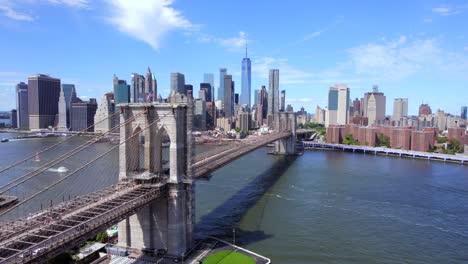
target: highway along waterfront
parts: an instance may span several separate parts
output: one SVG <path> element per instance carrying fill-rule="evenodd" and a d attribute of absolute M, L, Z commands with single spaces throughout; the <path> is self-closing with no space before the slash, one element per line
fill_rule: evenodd
<path fill-rule="evenodd" d="M 196 231 L 198 236 L 212 235 L 232 242 L 234 234 L 236 244 L 271 259 L 274 263 L 462 263 L 468 260 L 468 167 L 463 165 L 404 158 L 331 151 L 305 151 L 303 156 L 291 157 L 267 155 L 268 149 L 262 148 L 237 160 L 214 172 L 210 180 L 201 180 L 196 182 Z M 4 216 L 3 220 L 25 215 L 48 205 L 51 199 L 54 204 L 67 199 L 68 194 L 78 195 L 93 191 L 117 182 L 117 152 L 98 166 L 70 178 L 16 210 Z M 0 168 L 7 165 L 56 142 L 59 138 L 49 138 L 0 143 Z M 51 171 L 19 189 L 14 189 L 6 195 L 27 196 L 60 177 L 62 172 Z M 7 183 L 17 175 L 25 172 L 38 165 L 31 161 L 21 169 L 9 171 L 0 175 L 0 185 Z M 68 141 L 59 152 L 84 142 L 87 138 L 78 138 Z M 102 153 L 111 146 L 107 142 L 93 145 L 93 152 Z M 71 161 L 63 166 L 70 170 L 79 165 Z M 74 162 L 90 159 L 85 155 L 79 155 Z M 40 162 L 47 160 L 47 152 L 40 156 Z M 115 170 L 115 173 L 104 173 L 104 170 Z M 206 147 L 197 145 L 198 152 Z"/>

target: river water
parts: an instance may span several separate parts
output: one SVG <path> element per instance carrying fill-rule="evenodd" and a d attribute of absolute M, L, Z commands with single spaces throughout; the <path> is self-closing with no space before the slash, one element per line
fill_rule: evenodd
<path fill-rule="evenodd" d="M 196 231 L 198 235 L 212 235 L 232 241 L 235 228 L 235 243 L 272 259 L 275 263 L 468 263 L 468 166 L 400 158 L 328 151 L 307 151 L 300 157 L 269 156 L 265 147 L 239 159 L 213 173 L 208 181 L 201 180 L 196 182 Z M 96 190 L 117 181 L 117 151 L 100 161 L 99 166 L 93 166 L 58 185 L 19 209 L 2 218 L 13 218 L 26 214 L 50 203 L 57 203 L 72 196 Z M 0 144 L 0 168 L 54 143 L 59 139 L 53 138 L 7 142 Z M 27 196 L 63 175 L 52 171 L 30 181 L 21 188 L 11 190 L 10 195 Z M 73 160 L 63 164 L 69 169 L 78 168 L 81 161 L 87 161 L 109 149 L 113 145 L 95 144 L 90 151 L 84 152 Z M 48 159 L 45 152 L 40 161 L 29 161 L 21 168 L 0 174 L 0 185 L 5 184 L 19 173 L 27 171 Z M 59 147 L 51 156 L 63 153 L 70 147 L 82 143 L 83 139 L 71 139 Z"/>

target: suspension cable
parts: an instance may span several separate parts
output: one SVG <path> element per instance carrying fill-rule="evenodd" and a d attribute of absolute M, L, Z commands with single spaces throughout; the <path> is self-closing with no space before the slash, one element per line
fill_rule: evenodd
<path fill-rule="evenodd" d="M 59 157 L 52 160 L 40 167 L 26 174 L 15 179 L 0 187 L 1 191 L 0 190 L 0 195 L 8 191 L 21 184 L 45 171 L 51 167 L 68 158 L 75 155 L 105 136 L 115 130 L 123 126 L 132 121 L 140 115 L 144 114 L 148 110 L 145 110 L 128 119 L 123 123 L 116 126 L 110 130 L 92 140 L 95 141 L 89 141 L 75 148 Z"/>
<path fill-rule="evenodd" d="M 73 175 L 85 168 L 97 160 L 100 159 L 112 151 L 128 141 L 141 133 L 141 132 L 150 127 L 157 122 L 169 114 L 170 113 L 166 113 L 142 129 L 137 133 L 134 134 L 126 139 L 122 142 L 121 142 L 117 145 L 111 148 L 94 159 L 88 162 L 82 166 L 78 168 L 71 173 L 67 175 L 63 178 L 46 187 L 46 188 L 36 193 L 22 201 L 2 212 L 0 212 L 0 216 L 2 216 L 11 211 L 19 206 L 24 204 L 30 200 L 36 197 L 42 193 L 48 190 L 67 179 L 68 178 Z"/>
<path fill-rule="evenodd" d="M 32 158 L 36 156 L 34 155 L 40 154 L 53 148 L 77 136 L 86 131 L 97 124 L 98 124 L 112 117 L 117 114 L 121 114 L 118 112 L 114 113 L 108 117 L 80 131 L 74 135 L 56 143 L 39 151 L 32 155 L 19 161 L 13 163 L 1 169 L 0 170 L 0 174 L 18 165 L 23 163 Z"/>

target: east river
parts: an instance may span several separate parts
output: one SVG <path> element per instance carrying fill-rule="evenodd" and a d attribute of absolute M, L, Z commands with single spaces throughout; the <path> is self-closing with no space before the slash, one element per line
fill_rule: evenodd
<path fill-rule="evenodd" d="M 267 149 L 263 148 L 245 156 L 216 171 L 208 181 L 202 180 L 196 182 L 196 201 L 197 235 L 211 235 L 232 241 L 234 227 L 236 244 L 272 259 L 274 263 L 468 263 L 468 166 L 410 159 L 328 151 L 306 151 L 303 156 L 291 157 L 266 155 Z M 115 150 L 94 165 L 66 180 L 0 219 L 6 220 L 26 215 L 50 204 L 50 200 L 55 204 L 70 197 L 97 190 L 117 181 L 118 155 Z M 14 141 L 0 144 L 0 168 L 7 165 L 64 139 L 51 138 Z M 0 186 L 23 174 L 45 163 L 48 159 L 61 155 L 72 147 L 84 142 L 84 138 L 70 139 L 50 153 L 42 153 L 39 161 L 31 160 L 14 169 L 0 174 Z M 23 199 L 67 174 L 52 170 L 32 179 L 9 193 Z M 110 144 L 103 143 L 94 145 L 71 160 L 58 164 L 72 171 L 110 148 Z M 13 137 L 13 134 L 0 134 L 0 137 Z"/>

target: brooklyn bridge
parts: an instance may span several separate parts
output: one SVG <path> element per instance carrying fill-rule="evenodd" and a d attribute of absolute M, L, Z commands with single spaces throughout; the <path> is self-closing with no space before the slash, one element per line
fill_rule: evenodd
<path fill-rule="evenodd" d="M 230 162 L 267 144 L 274 143 L 273 154 L 284 155 L 296 155 L 296 120 L 294 112 L 277 112 L 273 118 L 273 132 L 247 138 L 222 147 L 218 147 L 195 156 L 192 135 L 192 110 L 190 98 L 178 94 L 165 103 L 132 103 L 119 105 L 120 123 L 110 131 L 94 137 L 76 148 L 70 150 L 27 174 L 18 176 L 13 180 L 0 188 L 0 195 L 5 193 L 79 153 L 87 151 L 87 147 L 97 142 L 108 134 L 119 132 L 120 142 L 116 145 L 58 179 L 45 188 L 23 198 L 15 205 L 0 213 L 0 217 L 29 201 L 36 198 L 44 192 L 94 164 L 114 150 L 119 152 L 118 166 L 119 178 L 118 183 L 98 191 L 79 196 L 36 213 L 30 216 L 0 223 L 0 263 L 42 263 L 76 246 L 112 226 L 118 225 L 118 246 L 153 252 L 163 249 L 173 256 L 183 256 L 193 247 L 194 207 L 193 183 Z M 20 165 L 28 160 L 33 159 L 35 154 L 0 169 L 0 174 Z M 170 140 L 167 161 L 163 157 L 163 141 Z M 60 142 L 41 151 L 52 151 Z"/>

